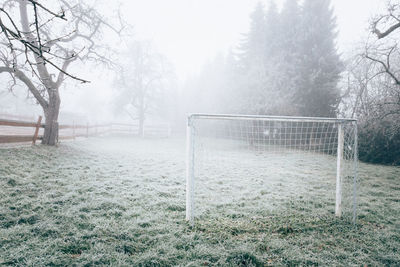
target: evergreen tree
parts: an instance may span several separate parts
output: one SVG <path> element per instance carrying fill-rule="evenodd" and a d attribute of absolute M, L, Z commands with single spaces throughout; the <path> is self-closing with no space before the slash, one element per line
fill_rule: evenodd
<path fill-rule="evenodd" d="M 259 2 L 251 16 L 250 30 L 244 41 L 240 47 L 241 53 L 239 59 L 239 65 L 242 66 L 241 72 L 238 76 L 239 80 L 237 84 L 241 94 L 241 100 L 238 104 L 238 112 L 256 114 L 267 114 L 275 113 L 277 105 L 277 88 L 276 80 L 277 70 L 276 66 L 278 59 L 276 55 L 279 48 L 279 43 L 277 37 L 279 34 L 278 30 L 279 20 L 279 13 L 274 2 L 271 2 L 267 12 L 264 11 L 264 6 Z"/>
<path fill-rule="evenodd" d="M 276 57 L 276 53 L 281 49 L 280 46 L 280 17 L 277 7 L 274 1 L 271 1 L 265 16 L 265 36 L 262 37 L 265 38 L 265 42 L 264 53 L 266 56 L 265 60 L 269 63 L 270 59 Z"/>
<path fill-rule="evenodd" d="M 266 31 L 265 14 L 264 5 L 260 2 L 259 2 L 250 16 L 250 28 L 244 39 L 238 49 L 239 50 L 238 57 L 237 80 L 236 85 L 237 95 L 236 112 L 241 113 L 249 113 L 253 114 L 257 113 L 256 101 L 258 101 L 261 88 L 264 84 L 261 80 L 263 80 L 265 73 L 265 69 L 264 62 L 265 64 Z"/>
<path fill-rule="evenodd" d="M 341 62 L 335 44 L 336 33 L 335 31 L 336 23 L 329 0 L 305 0 L 302 7 L 298 4 L 298 0 L 286 0 L 280 13 L 272 0 L 266 11 L 262 3 L 258 3 L 251 15 L 250 28 L 238 49 L 238 55 L 229 54 L 224 63 L 221 59 L 206 67 L 199 80 L 205 80 L 199 89 L 210 98 L 218 102 L 207 100 L 208 105 L 207 109 L 216 109 L 209 107 L 224 106 L 228 112 L 237 113 L 281 115 L 322 116 L 335 116 L 339 97 L 339 91 L 337 86 L 341 69 Z M 201 97 L 195 97 L 196 103 L 200 104 Z M 219 94 L 213 91 L 221 91 L 225 93 Z M 209 88 L 210 92 L 206 92 L 205 88 Z"/>
<path fill-rule="evenodd" d="M 298 3 L 298 0 L 285 0 L 280 16 L 280 23 L 279 27 L 280 33 L 279 35 L 281 40 L 280 42 L 281 44 L 280 48 L 285 52 L 285 60 L 289 60 L 293 63 L 292 61 L 294 57 L 294 55 L 298 55 L 299 45 L 298 47 L 299 32 L 301 28 L 302 19 L 301 16 L 301 9 Z"/>
<path fill-rule="evenodd" d="M 251 20 L 250 25 L 250 31 L 246 34 L 244 39 L 239 47 L 239 61 L 241 66 L 245 69 L 255 65 L 255 61 L 260 64 L 266 56 L 264 56 L 265 50 L 265 36 L 266 31 L 265 14 L 264 6 L 260 1 L 256 6 L 250 17 Z"/>
<path fill-rule="evenodd" d="M 297 115 L 298 111 L 296 110 L 295 99 L 296 89 L 300 83 L 301 78 L 297 68 L 301 62 L 301 56 L 299 45 L 299 41 L 302 18 L 301 17 L 301 9 L 297 0 L 285 0 L 280 16 L 279 35 L 279 57 L 280 59 L 277 65 L 281 74 L 278 77 L 280 78 L 279 83 L 280 95 L 285 101 L 280 110 L 280 115 Z"/>
<path fill-rule="evenodd" d="M 302 24 L 301 35 L 299 39 L 300 49 L 301 55 L 299 67 L 299 71 L 301 79 L 297 88 L 294 101 L 297 105 L 299 115 L 308 116 L 321 116 L 332 117 L 336 115 L 336 111 L 339 99 L 339 90 L 337 86 L 342 68 L 342 64 L 336 48 L 335 39 L 337 35 L 336 28 L 336 19 L 333 14 L 330 0 L 305 0 L 302 9 Z"/>

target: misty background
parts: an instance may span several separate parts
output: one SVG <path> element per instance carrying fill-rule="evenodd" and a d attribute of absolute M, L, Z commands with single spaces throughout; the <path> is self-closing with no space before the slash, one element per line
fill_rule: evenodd
<path fill-rule="evenodd" d="M 368 50 L 381 56 L 374 47 L 376 38 L 371 31 L 372 21 L 387 11 L 387 2 L 378 0 L 358 1 L 333 0 L 313 1 L 280 0 L 276 1 L 200 1 L 128 1 L 121 0 L 111 3 L 104 1 L 89 1 L 88 4 L 111 23 L 122 24 L 124 29 L 117 35 L 105 30 L 98 42 L 104 43 L 111 64 L 103 64 L 97 61 L 85 63 L 75 61 L 69 72 L 91 82 L 83 84 L 71 79 L 62 84 L 61 91 L 60 123 L 98 123 L 111 121 L 144 124 L 169 124 L 176 133 L 183 132 L 187 113 L 232 113 L 264 115 L 284 115 L 322 117 L 347 117 L 358 118 L 361 124 L 360 138 L 362 159 L 375 162 L 396 163 L 398 159 L 396 152 L 384 160 L 386 149 L 396 150 L 399 135 L 398 118 L 398 101 L 389 107 L 382 104 L 397 96 L 398 88 L 388 79 L 386 75 L 377 77 L 379 64 L 372 66 L 366 57 Z M 43 113 L 41 109 L 22 84 L 18 84 L 10 90 L 10 79 L 3 73 L 0 77 L 0 113 L 30 116 L 34 118 Z M 376 148 L 362 141 L 376 139 L 382 155 L 376 157 Z M 372 123 L 378 120 L 386 123 L 379 125 Z"/>

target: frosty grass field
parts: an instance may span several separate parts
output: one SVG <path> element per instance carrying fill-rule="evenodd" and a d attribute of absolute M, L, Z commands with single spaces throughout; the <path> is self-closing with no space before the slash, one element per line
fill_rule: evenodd
<path fill-rule="evenodd" d="M 400 266 L 400 168 L 365 164 L 359 166 L 359 204 L 357 226 L 353 226 L 349 220 L 334 218 L 334 167 L 326 156 L 313 157 L 311 165 L 306 163 L 308 155 L 288 155 L 284 159 L 260 153 L 238 152 L 217 159 L 218 154 L 210 153 L 202 163 L 196 187 L 196 223 L 191 227 L 185 220 L 185 141 L 175 139 L 139 139 L 124 137 L 105 137 L 61 143 L 58 148 L 42 147 L 0 148 L 0 265 L 25 266 L 83 266 L 102 265 L 125 266 L 314 266 Z M 266 172 L 269 176 L 268 182 L 263 178 Z M 259 160 L 246 161 L 253 156 Z"/>

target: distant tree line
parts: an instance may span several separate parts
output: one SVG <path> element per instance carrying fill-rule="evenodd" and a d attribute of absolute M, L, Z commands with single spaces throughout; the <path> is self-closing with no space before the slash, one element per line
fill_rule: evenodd
<path fill-rule="evenodd" d="M 300 6 L 297 0 L 286 0 L 283 7 L 280 11 L 272 1 L 266 10 L 263 4 L 259 3 L 251 15 L 250 29 L 237 48 L 225 57 L 221 55 L 207 65 L 199 76 L 189 80 L 187 85 L 190 96 L 196 102 L 190 107 L 200 111 L 230 113 L 312 116 L 335 117 L 337 113 L 340 100 L 340 91 L 338 85 L 340 74 L 344 67 L 339 57 L 335 43 L 336 33 L 336 24 L 330 0 L 323 0 L 319 1 L 307 0 Z"/>
<path fill-rule="evenodd" d="M 241 112 L 250 112 L 254 114 L 290 115 L 335 117 L 340 97 L 338 86 L 339 76 L 343 66 L 335 46 L 336 24 L 330 4 L 330 0 L 324 0 L 318 1 L 306 0 L 301 7 L 296 0 L 287 0 L 279 13 L 273 1 L 265 12 L 262 4 L 258 4 L 251 16 L 251 26 L 249 32 L 239 48 L 237 70 L 240 75 L 236 75 L 241 80 L 237 83 L 239 95 L 238 99 L 244 100 L 247 108 L 242 108 Z"/>
<path fill-rule="evenodd" d="M 366 162 L 400 165 L 400 63 L 398 43 L 400 30 L 400 0 L 388 0 L 386 11 L 371 18 L 369 38 L 361 41 L 360 47 L 346 52 L 344 56 L 339 55 L 336 45 L 337 30 L 335 18 L 330 0 L 306 0 L 302 1 L 286 0 L 279 11 L 272 0 L 267 8 L 259 2 L 250 16 L 250 28 L 239 45 L 224 55 L 222 53 L 205 65 L 200 74 L 186 81 L 183 99 L 187 100 L 183 109 L 187 112 L 207 112 L 305 116 L 318 117 L 346 117 L 357 118 L 359 122 L 359 158 Z"/>

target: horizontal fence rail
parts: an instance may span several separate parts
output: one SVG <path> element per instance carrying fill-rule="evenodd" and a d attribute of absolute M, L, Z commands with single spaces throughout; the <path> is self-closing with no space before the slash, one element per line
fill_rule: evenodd
<path fill-rule="evenodd" d="M 37 122 L 24 121 L 12 120 L 0 119 L 0 133 L 9 133 L 11 134 L 4 135 L 0 134 L 0 143 L 12 143 L 31 142 L 35 144 L 37 139 L 39 139 L 43 136 L 38 135 L 41 128 L 44 128 L 44 124 L 41 124 L 42 118 L 40 115 Z M 20 130 L 16 131 L 14 129 L 10 129 L 10 127 L 26 128 L 24 130 Z M 32 128 L 36 129 L 33 132 L 27 128 Z M 32 135 L 28 135 L 31 131 Z"/>
<path fill-rule="evenodd" d="M 19 116 L 12 116 L 12 119 L 2 119 L 0 116 L 0 144 L 11 143 L 22 143 L 31 142 L 35 144 L 37 140 L 42 140 L 45 125 L 42 121 L 41 115 L 36 122 L 32 121 L 18 120 L 14 120 Z M 139 125 L 137 124 L 116 123 L 100 124 L 66 124 L 59 125 L 59 133 L 58 140 L 72 140 L 81 137 L 85 137 L 98 136 L 106 134 L 135 134 L 139 135 Z M 171 131 L 169 125 L 165 124 L 166 125 L 146 125 L 143 131 L 144 136 L 170 137 Z"/>
<path fill-rule="evenodd" d="M 20 121 L 14 120 L 6 120 L 0 119 L 0 126 L 5 126 L 22 127 L 36 127 L 37 125 L 37 123 L 33 122 Z M 42 123 L 41 128 L 44 128 L 44 124 L 43 125 Z"/>

